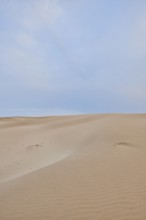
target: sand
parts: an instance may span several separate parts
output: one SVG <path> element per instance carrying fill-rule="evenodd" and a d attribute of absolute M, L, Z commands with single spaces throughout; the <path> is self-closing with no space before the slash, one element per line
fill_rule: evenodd
<path fill-rule="evenodd" d="M 106 115 L 90 115 L 68 116 L 33 118 L 20 117 L 14 118 L 0 118 L 0 220 L 73 220 L 77 219 L 88 220 L 146 220 L 146 114 L 137 115 L 104 114 Z"/>

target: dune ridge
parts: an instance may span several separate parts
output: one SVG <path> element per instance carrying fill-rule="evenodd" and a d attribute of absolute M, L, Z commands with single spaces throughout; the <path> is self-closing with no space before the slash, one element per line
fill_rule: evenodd
<path fill-rule="evenodd" d="M 59 116 L 31 118 L 26 117 L 4 118 L 0 118 L 0 219 L 3 220 L 28 220 L 39 219 L 43 220 L 50 219 L 56 220 L 57 219 L 80 219 L 125 220 L 137 220 L 146 219 L 146 118 L 146 114 L 108 114 L 98 115 Z"/>

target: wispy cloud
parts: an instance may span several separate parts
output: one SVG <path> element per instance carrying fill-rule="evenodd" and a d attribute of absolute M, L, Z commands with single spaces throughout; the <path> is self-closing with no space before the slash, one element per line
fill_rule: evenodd
<path fill-rule="evenodd" d="M 36 30 L 43 28 L 46 28 L 47 25 L 48 27 L 54 25 L 54 24 L 62 15 L 63 11 L 61 7 L 56 0 L 52 1 L 53 0 L 38 0 L 34 1 L 30 0 L 32 1 L 26 1 L 25 8 L 22 9 L 22 13 L 23 15 L 20 21 L 21 26 L 22 25 L 24 25 L 25 28 L 31 30 L 29 31 Z"/>
<path fill-rule="evenodd" d="M 34 86 L 45 87 L 46 82 L 50 79 L 49 75 L 54 73 L 53 68 L 53 64 L 52 60 L 48 60 L 50 65 L 46 62 L 45 53 L 43 53 L 45 45 L 42 41 L 42 34 L 45 34 L 46 29 L 52 26 L 55 22 L 61 15 L 61 9 L 58 4 L 54 1 L 41 0 L 33 1 L 34 0 L 22 2 L 16 1 L 11 0 L 8 5 L 4 5 L 7 10 L 6 11 L 9 15 L 11 20 L 11 24 L 16 26 L 15 30 L 13 30 L 13 34 L 9 33 L 8 30 L 4 33 L 9 35 L 8 41 L 3 40 L 1 47 L 1 61 L 3 64 L 5 71 L 11 74 L 17 75 L 19 80 L 29 85 Z M 15 17 L 11 16 L 15 11 Z M 12 7 L 6 7 L 8 6 L 14 6 Z M 43 29 L 44 27 L 45 31 Z"/>

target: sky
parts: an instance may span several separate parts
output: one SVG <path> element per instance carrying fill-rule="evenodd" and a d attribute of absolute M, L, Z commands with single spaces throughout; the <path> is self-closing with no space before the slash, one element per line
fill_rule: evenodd
<path fill-rule="evenodd" d="M 0 0 L 0 116 L 31 116 L 80 114 L 99 113 L 146 113 L 146 0 L 36 0 Z"/>

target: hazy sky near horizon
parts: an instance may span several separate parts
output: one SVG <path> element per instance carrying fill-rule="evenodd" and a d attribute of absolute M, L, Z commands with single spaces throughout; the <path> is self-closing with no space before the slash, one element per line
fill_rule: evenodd
<path fill-rule="evenodd" d="M 144 0 L 50 0 L 0 0 L 0 116 L 17 115 L 50 115 L 90 113 L 124 113 L 128 112 L 135 113 L 146 112 L 146 1 Z"/>

